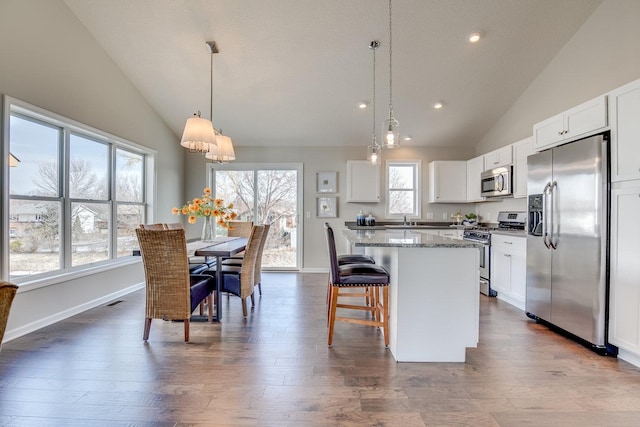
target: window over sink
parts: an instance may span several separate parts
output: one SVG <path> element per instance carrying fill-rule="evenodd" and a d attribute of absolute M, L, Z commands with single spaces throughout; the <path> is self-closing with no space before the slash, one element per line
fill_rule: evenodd
<path fill-rule="evenodd" d="M 406 218 L 420 218 L 420 191 L 419 187 L 420 179 L 420 160 L 390 160 L 386 162 L 386 186 L 387 190 L 386 217 L 389 219 L 403 219 L 406 214 Z"/>

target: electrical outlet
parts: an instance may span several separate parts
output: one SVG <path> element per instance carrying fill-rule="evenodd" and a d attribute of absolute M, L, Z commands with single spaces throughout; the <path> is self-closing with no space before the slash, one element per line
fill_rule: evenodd
<path fill-rule="evenodd" d="M 445 220 L 448 218 L 448 213 L 446 212 L 445 211 L 442 215 L 442 219 Z"/>
<path fill-rule="evenodd" d="M 433 212 L 427 212 L 426 216 L 427 220 L 432 220 L 434 219 L 434 215 Z"/>
<path fill-rule="evenodd" d="M 306 213 L 306 218 L 309 219 L 311 218 L 311 213 L 312 212 L 308 211 Z"/>

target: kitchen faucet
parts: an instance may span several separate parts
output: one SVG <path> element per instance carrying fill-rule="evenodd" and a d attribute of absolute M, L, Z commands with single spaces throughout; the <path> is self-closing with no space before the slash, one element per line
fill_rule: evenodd
<path fill-rule="evenodd" d="M 407 225 L 407 219 L 406 214 L 403 214 L 403 225 Z"/>

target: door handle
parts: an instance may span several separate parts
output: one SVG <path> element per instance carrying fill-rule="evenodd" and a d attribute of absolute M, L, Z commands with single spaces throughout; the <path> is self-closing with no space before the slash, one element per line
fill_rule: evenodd
<path fill-rule="evenodd" d="M 551 214 L 550 221 L 550 229 L 551 231 L 549 239 L 549 244 L 553 250 L 557 250 L 557 239 L 554 244 L 555 230 L 554 232 L 555 224 L 554 218 L 555 216 L 555 200 L 554 190 L 557 186 L 557 182 L 555 180 L 551 185 L 549 189 L 550 202 L 550 210 Z"/>
<path fill-rule="evenodd" d="M 547 234 L 548 228 L 547 224 L 548 220 L 548 211 L 547 213 L 548 203 L 547 198 L 549 187 L 550 189 L 551 184 L 549 181 L 545 186 L 543 192 L 542 205 L 543 203 L 542 210 L 542 230 L 543 242 L 548 250 L 550 247 Z"/>

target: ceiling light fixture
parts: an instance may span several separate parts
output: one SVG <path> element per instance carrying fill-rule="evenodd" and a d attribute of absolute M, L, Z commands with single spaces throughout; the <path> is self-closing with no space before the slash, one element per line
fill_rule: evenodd
<path fill-rule="evenodd" d="M 412 139 L 412 137 L 408 135 L 407 135 L 403 137 L 403 140 L 406 141 L 411 141 Z"/>
<path fill-rule="evenodd" d="M 383 128 L 382 133 L 384 140 L 385 147 L 390 148 L 394 148 L 399 145 L 399 123 L 395 118 L 393 114 L 392 95 L 392 0 L 389 0 L 389 117 L 383 124 Z"/>
<path fill-rule="evenodd" d="M 372 132 L 372 140 L 371 145 L 368 146 L 367 151 L 367 160 L 373 165 L 380 164 L 381 152 L 381 146 L 377 143 L 376 136 L 376 99 L 375 95 L 376 75 L 376 69 L 375 52 L 379 46 L 379 42 L 374 40 L 370 43 L 369 47 L 373 53 L 373 67 L 372 90 L 372 106 L 373 111 Z"/>
<path fill-rule="evenodd" d="M 231 138 L 229 136 L 223 135 L 222 130 L 218 130 L 213 127 L 216 141 L 216 145 L 210 143 L 209 148 L 205 154 L 206 158 L 218 163 L 227 163 L 230 161 L 235 160 L 235 154 Z M 209 49 L 211 55 L 210 66 L 210 113 L 212 118 L 213 104 L 213 55 L 219 52 L 215 41 L 207 41 L 206 43 Z"/>
<path fill-rule="evenodd" d="M 443 103 L 439 101 L 433 104 L 433 108 L 435 109 L 439 109 L 443 108 Z"/>
<path fill-rule="evenodd" d="M 186 123 L 181 141 L 181 146 L 188 148 L 190 152 L 207 153 L 211 148 L 217 146 L 216 141 L 214 128 L 212 122 L 212 112 L 209 120 L 202 118 L 199 110 L 194 115 L 194 117 L 189 118 Z M 206 44 L 213 43 L 212 49 L 217 53 L 214 42 L 208 42 Z"/>
<path fill-rule="evenodd" d="M 475 32 L 470 34 L 467 36 L 467 41 L 470 43 L 476 43 L 481 39 L 481 35 L 479 32 Z"/>
<path fill-rule="evenodd" d="M 358 104 L 358 108 L 361 109 L 366 109 L 368 105 L 366 102 L 361 102 Z"/>

